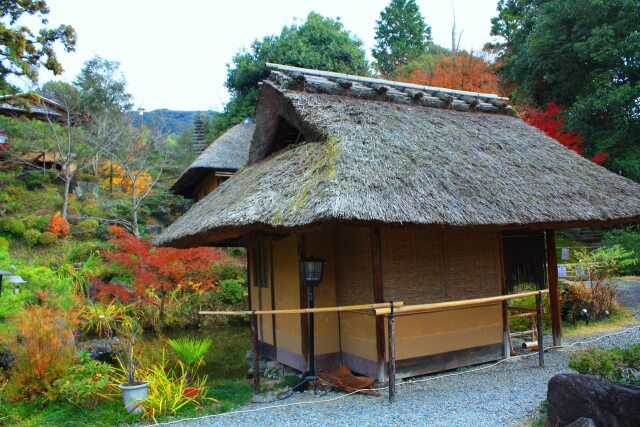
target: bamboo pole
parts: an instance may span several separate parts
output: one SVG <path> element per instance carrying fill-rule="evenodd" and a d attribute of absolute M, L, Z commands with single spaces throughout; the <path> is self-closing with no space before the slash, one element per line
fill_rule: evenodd
<path fill-rule="evenodd" d="M 404 306 L 399 307 L 395 309 L 395 315 L 401 314 L 450 309 L 487 304 L 492 303 L 532 296 L 540 295 L 548 293 L 548 290 L 540 290 L 515 294 L 466 300 L 462 300 L 438 303 L 423 304 Z M 390 308 L 377 308 L 375 311 L 376 315 L 387 315 L 391 312 Z"/>
<path fill-rule="evenodd" d="M 200 311 L 199 315 L 250 315 L 254 314 L 259 315 L 299 314 L 320 313 L 341 312 L 345 311 L 366 310 L 374 310 L 385 307 L 389 308 L 391 303 L 376 303 L 372 304 L 365 304 L 345 306 L 327 307 L 312 308 L 292 309 L 264 310 L 246 311 Z M 394 307 L 401 307 L 404 302 L 393 302 Z"/>

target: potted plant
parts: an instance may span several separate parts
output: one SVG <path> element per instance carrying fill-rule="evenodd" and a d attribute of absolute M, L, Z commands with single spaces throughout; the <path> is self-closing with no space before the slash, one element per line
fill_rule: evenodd
<path fill-rule="evenodd" d="M 139 363 L 134 350 L 135 339 L 140 332 L 141 328 L 135 320 L 130 319 L 121 323 L 118 331 L 121 349 L 121 356 L 120 363 L 126 376 L 126 381 L 117 386 L 122 392 L 124 405 L 128 412 L 139 414 L 143 411 L 141 404 L 148 396 L 150 382 L 145 381 L 136 380 L 135 375 L 136 369 Z"/>

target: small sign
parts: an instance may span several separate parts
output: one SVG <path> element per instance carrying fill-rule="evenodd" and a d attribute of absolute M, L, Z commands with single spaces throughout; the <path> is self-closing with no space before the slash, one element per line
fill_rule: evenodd
<path fill-rule="evenodd" d="M 561 259 L 564 260 L 569 260 L 570 254 L 570 249 L 568 248 L 564 248 L 564 246 L 561 250 Z"/>
<path fill-rule="evenodd" d="M 558 278 L 566 278 L 567 276 L 567 269 L 566 265 L 558 265 L 557 268 L 558 274 Z"/>

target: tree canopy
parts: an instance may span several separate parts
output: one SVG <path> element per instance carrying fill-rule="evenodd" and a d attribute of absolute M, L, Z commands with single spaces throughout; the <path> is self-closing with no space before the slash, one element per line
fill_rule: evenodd
<path fill-rule="evenodd" d="M 566 126 L 584 137 L 582 147 L 588 157 L 605 152 L 609 155 L 605 163 L 608 168 L 640 181 L 640 148 L 637 143 L 640 138 L 640 34 L 638 23 L 640 19 L 640 0 L 546 0 L 518 2 L 510 0 L 499 4 L 503 8 L 494 23 L 493 33 L 504 37 L 506 44 L 501 57 L 503 64 L 500 73 L 504 85 L 511 88 L 514 99 L 543 108 L 552 101 L 565 106 Z"/>
<path fill-rule="evenodd" d="M 215 118 L 212 130 L 215 136 L 231 126 L 240 122 L 248 115 L 253 115 L 259 91 L 258 83 L 269 75 L 265 63 L 270 62 L 323 70 L 364 75 L 368 74 L 369 70 L 361 40 L 345 29 L 339 19 L 328 18 L 311 11 L 304 23 L 284 27 L 279 35 L 269 35 L 260 40 L 256 39 L 248 50 L 243 49 L 236 54 L 229 65 L 225 85 L 231 94 L 231 100 L 226 106 L 223 114 Z"/>
<path fill-rule="evenodd" d="M 72 26 L 66 25 L 61 25 L 55 28 L 46 28 L 49 9 L 45 1 L 39 0 L 0 0 L 0 90 L 5 91 L 15 90 L 7 80 L 9 76 L 25 77 L 35 83 L 38 78 L 38 70 L 41 65 L 58 76 L 63 70 L 54 50 L 55 43 L 60 42 L 66 51 L 73 51 L 76 43 L 76 34 Z M 37 32 L 18 22 L 24 16 L 31 16 L 37 18 L 42 26 Z"/>
<path fill-rule="evenodd" d="M 372 54 L 376 61 L 374 65 L 383 75 L 393 75 L 397 68 L 418 58 L 426 49 L 431 42 L 431 28 L 426 23 L 417 5 L 415 0 L 391 0 L 390 4 L 381 12 L 380 19 L 376 21 L 375 32 L 376 45 L 372 50 Z"/>

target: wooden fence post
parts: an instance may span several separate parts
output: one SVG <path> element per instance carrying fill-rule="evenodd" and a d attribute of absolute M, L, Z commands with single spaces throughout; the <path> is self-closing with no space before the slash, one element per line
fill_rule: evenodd
<path fill-rule="evenodd" d="M 542 310 L 542 293 L 538 292 L 536 296 L 536 311 L 537 333 L 538 348 L 539 362 L 539 366 L 544 368 L 544 350 L 543 333 Z"/>
<path fill-rule="evenodd" d="M 253 368 L 253 394 L 260 394 L 260 372 L 259 361 L 258 338 L 257 315 L 255 311 L 250 315 L 251 321 L 251 344 L 252 348 Z"/>
<path fill-rule="evenodd" d="M 395 348 L 395 324 L 394 305 L 391 301 L 390 307 L 391 311 L 389 316 L 388 329 L 388 339 L 389 361 L 389 399 L 390 403 L 395 402 L 395 381 L 396 371 Z"/>

